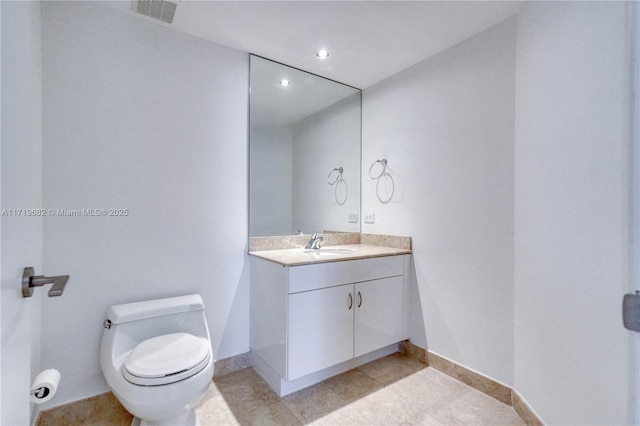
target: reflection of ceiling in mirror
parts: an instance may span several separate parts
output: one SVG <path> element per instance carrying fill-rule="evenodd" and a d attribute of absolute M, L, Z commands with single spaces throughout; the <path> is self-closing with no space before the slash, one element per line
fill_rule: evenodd
<path fill-rule="evenodd" d="M 358 89 L 274 62 L 255 56 L 251 56 L 251 107 L 250 116 L 251 126 L 276 125 L 284 125 L 294 123 L 314 114 L 358 92 Z M 286 79 L 292 83 L 288 86 L 282 86 L 279 81 Z"/>

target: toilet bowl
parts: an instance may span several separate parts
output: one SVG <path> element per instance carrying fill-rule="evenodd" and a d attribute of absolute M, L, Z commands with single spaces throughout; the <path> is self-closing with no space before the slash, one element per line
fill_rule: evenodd
<path fill-rule="evenodd" d="M 176 297 L 110 306 L 105 320 L 100 353 L 101 368 L 109 386 L 116 397 L 127 410 L 135 416 L 133 424 L 152 425 L 195 425 L 197 421 L 194 409 L 212 382 L 214 365 L 208 328 L 200 295 L 196 294 Z"/>

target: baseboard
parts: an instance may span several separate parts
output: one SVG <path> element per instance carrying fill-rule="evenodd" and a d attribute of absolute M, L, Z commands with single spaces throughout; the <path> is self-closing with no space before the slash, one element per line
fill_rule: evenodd
<path fill-rule="evenodd" d="M 478 390 L 512 407 L 524 422 L 529 426 L 543 426 L 544 424 L 531 408 L 518 393 L 516 390 L 493 379 L 454 362 L 433 352 L 429 351 L 414 344 L 409 341 L 404 341 L 399 343 L 399 349 L 401 353 L 416 359 Z"/>
<path fill-rule="evenodd" d="M 512 406 L 516 412 L 525 423 L 529 426 L 544 426 L 544 424 L 534 411 L 524 400 L 518 392 L 514 389 L 512 389 Z"/>
<path fill-rule="evenodd" d="M 428 350 L 428 364 L 434 368 L 474 388 L 508 405 L 511 405 L 511 388 L 491 378 L 474 371 Z"/>
<path fill-rule="evenodd" d="M 216 378 L 251 366 L 251 360 L 250 351 L 242 354 L 215 361 L 214 378 Z"/>

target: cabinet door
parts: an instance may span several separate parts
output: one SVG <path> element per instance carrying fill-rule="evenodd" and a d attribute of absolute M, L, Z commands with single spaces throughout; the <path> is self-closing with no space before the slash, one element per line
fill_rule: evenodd
<path fill-rule="evenodd" d="M 355 320 L 355 341 L 354 356 L 356 357 L 397 342 L 403 339 L 403 276 L 398 276 L 387 278 L 355 284 L 355 301 L 356 305 Z"/>
<path fill-rule="evenodd" d="M 355 301 L 353 291 L 353 284 L 334 287 L 292 294 L 288 295 L 288 373 L 287 380 L 292 380 L 353 358 L 353 314 L 355 307 Z"/>

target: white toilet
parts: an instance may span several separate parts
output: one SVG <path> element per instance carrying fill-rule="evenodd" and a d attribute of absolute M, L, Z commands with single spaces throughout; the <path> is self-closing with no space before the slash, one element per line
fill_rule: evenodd
<path fill-rule="evenodd" d="M 194 408 L 209 387 L 213 377 L 214 365 L 208 328 L 204 313 L 204 304 L 199 294 L 117 305 L 109 308 L 103 331 L 100 360 L 103 373 L 113 393 L 126 409 L 136 417 L 132 424 L 153 425 L 195 425 L 197 421 Z"/>

